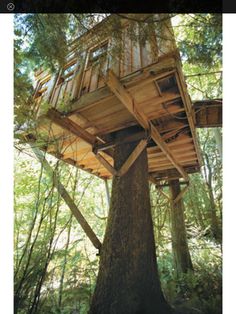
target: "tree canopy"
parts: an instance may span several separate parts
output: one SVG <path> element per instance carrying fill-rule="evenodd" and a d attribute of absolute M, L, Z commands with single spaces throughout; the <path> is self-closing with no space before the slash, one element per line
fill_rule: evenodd
<path fill-rule="evenodd" d="M 14 264 L 15 313 L 87 313 L 91 302 L 98 270 L 97 250 L 92 246 L 56 189 L 53 178 L 48 176 L 42 166 L 32 153 L 30 146 L 19 139 L 19 131 L 25 126 L 34 128 L 34 113 L 31 106 L 33 90 L 33 74 L 35 69 L 42 67 L 55 72 L 65 64 L 70 43 L 107 16 L 102 14 L 20 14 L 15 16 L 15 63 L 14 76 L 15 100 L 15 166 L 14 199 L 15 203 Z M 185 220 L 189 249 L 193 264 L 194 272 L 178 274 L 175 269 L 171 245 L 170 203 L 168 197 L 170 193 L 168 186 L 159 191 L 150 183 L 151 207 L 159 269 L 161 283 L 166 299 L 182 313 L 192 313 L 199 312 L 207 314 L 221 314 L 221 258 L 222 194 L 222 159 L 219 141 L 221 129 L 201 129 L 198 133 L 202 154 L 203 163 L 200 173 L 191 175 L 190 186 L 184 197 Z M 192 100 L 215 99 L 222 97 L 222 16 L 218 14 L 173 14 L 171 18 L 178 48 L 179 48 L 188 89 Z M 104 182 L 96 177 L 52 157 L 45 156 L 98 237 L 102 242 L 107 221 L 109 203 Z M 160 21 L 151 17 L 139 22 L 143 31 L 142 38 L 149 36 L 151 28 L 159 27 Z M 116 36 L 120 36 L 119 25 L 119 15 L 113 14 L 109 28 L 102 31 L 113 31 Z M 132 38 L 136 36 L 131 27 L 130 34 Z M 133 16 L 121 15 L 132 20 Z M 162 16 L 163 22 L 170 17 Z M 111 191 L 111 182 L 107 183 Z"/>

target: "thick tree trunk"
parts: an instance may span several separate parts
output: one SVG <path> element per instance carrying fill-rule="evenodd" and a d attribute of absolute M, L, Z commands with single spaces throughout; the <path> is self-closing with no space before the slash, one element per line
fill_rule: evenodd
<path fill-rule="evenodd" d="M 219 225 L 218 218 L 216 212 L 216 205 L 213 193 L 212 185 L 208 183 L 207 184 L 208 190 L 210 202 L 210 214 L 211 226 L 212 234 L 216 241 L 217 241 L 221 242 L 222 240 L 221 229 Z"/>
<path fill-rule="evenodd" d="M 183 202 L 181 198 L 176 204 L 173 201 L 181 191 L 180 187 L 179 180 L 173 180 L 169 182 L 170 186 L 172 200 L 171 204 L 171 215 L 170 213 L 171 220 L 171 225 L 172 245 L 174 260 L 176 266 L 176 270 L 178 274 L 185 273 L 190 270 L 193 270 L 193 267 L 189 251 L 187 240 L 185 224 L 184 217 L 184 213 Z"/>
<path fill-rule="evenodd" d="M 137 313 L 148 314 L 167 314 L 172 312 L 165 300 L 161 290 L 157 267 L 153 229 L 151 214 L 148 179 L 147 153 L 145 149 L 130 168 L 127 173 L 120 177 L 114 177 L 113 182 L 110 208 L 104 242 L 102 246 L 99 272 L 95 291 L 89 314 L 133 314 Z M 120 168 L 137 144 L 133 142 L 115 146 L 114 162 L 116 170 Z M 126 133 L 121 131 L 117 135 L 120 139 Z"/>
<path fill-rule="evenodd" d="M 211 228 L 212 234 L 216 241 L 222 242 L 221 228 L 220 228 L 217 215 L 217 209 L 214 196 L 213 189 L 213 172 L 211 167 L 209 158 L 207 154 L 206 153 L 204 154 L 205 160 L 205 164 L 207 168 L 207 172 L 205 168 L 205 172 L 206 184 L 207 186 L 210 203 L 210 212 Z M 208 175 L 207 173 L 208 170 Z"/>

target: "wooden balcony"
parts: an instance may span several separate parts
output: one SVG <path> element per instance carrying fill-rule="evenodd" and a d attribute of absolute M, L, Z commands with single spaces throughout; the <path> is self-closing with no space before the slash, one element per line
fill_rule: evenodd
<path fill-rule="evenodd" d="M 199 170 L 200 162 L 200 155 L 195 131 L 194 112 L 186 87 L 181 67 L 179 55 L 173 43 L 159 49 L 156 40 L 140 45 L 134 44 L 131 39 L 124 35 L 123 40 L 123 53 L 116 59 L 108 53 L 114 43 L 111 39 L 105 39 L 99 45 L 91 46 L 78 57 L 74 51 L 69 55 L 67 64 L 55 75 L 40 71 L 36 74 L 37 84 L 34 96 L 36 103 L 35 109 L 37 113 L 38 127 L 35 134 L 28 134 L 28 139 L 43 138 L 46 144 L 40 148 L 66 162 L 89 172 L 102 178 L 110 178 L 117 172 L 113 168 L 113 146 L 115 145 L 114 132 L 126 128 L 130 128 L 130 137 L 123 140 L 147 140 L 148 163 L 150 179 L 155 181 L 183 177 L 188 181 L 188 174 Z M 51 108 L 45 112 L 41 106 L 43 102 L 47 102 Z"/>

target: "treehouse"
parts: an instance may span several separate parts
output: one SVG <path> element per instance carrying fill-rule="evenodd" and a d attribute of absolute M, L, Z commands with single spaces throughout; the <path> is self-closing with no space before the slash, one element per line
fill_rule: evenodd
<path fill-rule="evenodd" d="M 163 14 L 152 16 L 157 20 L 162 20 L 154 30 L 151 23 L 140 23 L 136 20 L 144 20 L 148 15 L 140 14 L 135 16 L 134 20 L 111 16 L 99 23 L 93 28 L 71 43 L 67 61 L 56 75 L 41 69 L 35 72 L 35 78 L 37 82 L 34 94 L 34 108 L 37 119 L 37 127 L 35 133 L 26 135 L 29 141 L 44 139 L 41 149 L 72 165 L 89 172 L 103 179 L 110 179 L 113 175 L 121 176 L 127 171 L 143 149 L 147 146 L 149 177 L 150 181 L 157 183 L 162 180 L 170 180 L 183 177 L 188 182 L 188 174 L 199 171 L 200 159 L 198 143 L 195 130 L 196 124 L 195 109 L 198 114 L 198 122 L 204 124 L 202 116 L 201 104 L 196 104 L 197 109 L 193 106 L 189 96 L 181 67 L 180 57 L 175 42 L 169 19 L 163 19 Z M 121 169 L 115 169 L 113 163 L 113 148 L 116 143 L 115 132 L 124 129 L 131 131 L 122 141 L 140 141 Z"/>

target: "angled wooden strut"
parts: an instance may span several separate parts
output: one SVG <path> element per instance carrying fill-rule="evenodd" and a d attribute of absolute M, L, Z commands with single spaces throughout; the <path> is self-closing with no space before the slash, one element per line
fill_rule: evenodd
<path fill-rule="evenodd" d="M 145 129 L 150 131 L 151 137 L 154 141 L 166 155 L 173 165 L 183 177 L 187 181 L 189 180 L 188 175 L 184 169 L 175 158 L 172 153 L 168 146 L 164 141 L 156 128 L 151 121 L 149 121 L 141 109 L 137 108 L 135 104 L 134 100 L 112 71 L 113 70 L 108 70 L 108 78 L 106 82 L 110 89 L 117 97 L 134 117 L 141 126 Z"/>
<path fill-rule="evenodd" d="M 145 148 L 147 144 L 147 139 L 142 139 L 144 140 L 141 140 L 129 156 L 127 160 L 124 163 L 119 170 L 117 174 L 117 176 L 123 176 L 129 169 L 142 152 Z"/>
<path fill-rule="evenodd" d="M 64 200 L 70 209 L 72 213 L 77 220 L 88 237 L 95 247 L 96 248 L 100 251 L 102 245 L 100 241 L 97 237 L 76 205 L 63 185 L 60 181 L 59 178 L 45 158 L 44 154 L 37 148 L 31 143 L 29 143 L 38 160 L 39 160 L 48 174 L 48 175 L 52 177 L 56 188 L 57 188 L 58 192 Z"/>
<path fill-rule="evenodd" d="M 147 144 L 147 139 L 141 139 L 135 148 L 124 163 L 118 171 L 100 154 L 95 150 L 93 152 L 95 156 L 103 165 L 112 175 L 120 177 L 124 175 L 129 169 L 145 148 Z"/>
<path fill-rule="evenodd" d="M 189 180 L 188 182 L 184 182 L 182 183 L 187 185 L 180 191 L 180 192 L 174 200 L 171 199 L 166 193 L 162 191 L 162 187 L 167 186 L 169 185 L 162 185 L 164 186 L 158 185 L 156 183 L 156 187 L 165 198 L 167 198 L 168 201 L 173 203 L 174 204 L 175 204 L 180 201 L 180 200 L 184 195 L 188 189 L 189 187 Z M 150 181 L 152 182 L 151 179 Z"/>
<path fill-rule="evenodd" d="M 189 187 L 189 181 L 185 187 L 184 187 L 173 201 L 174 205 L 175 204 L 179 201 L 180 201 L 181 197 L 182 199 L 184 195 L 185 194 Z"/>
<path fill-rule="evenodd" d="M 73 121 L 70 119 L 66 117 L 63 117 L 60 112 L 59 112 L 55 109 L 51 108 L 47 113 L 46 116 L 52 121 L 64 129 L 77 136 L 78 136 L 88 143 L 92 145 L 95 143 L 96 139 L 96 137 L 85 130 Z"/>
<path fill-rule="evenodd" d="M 53 108 L 49 109 L 46 115 L 46 117 L 52 121 L 54 123 L 62 128 L 79 137 L 85 141 L 92 146 L 93 146 L 95 142 L 99 142 L 101 144 L 105 144 L 103 143 L 105 142 L 100 139 L 96 139 L 98 138 L 94 135 L 88 132 L 81 127 L 76 123 L 67 117 L 63 116 L 60 112 Z M 110 156 L 114 155 L 111 149 L 107 149 L 105 153 L 109 155 Z"/>
<path fill-rule="evenodd" d="M 99 162 L 113 175 L 116 175 L 117 173 L 117 172 L 113 166 L 99 153 L 97 152 L 95 153 L 94 151 L 94 155 Z"/>

